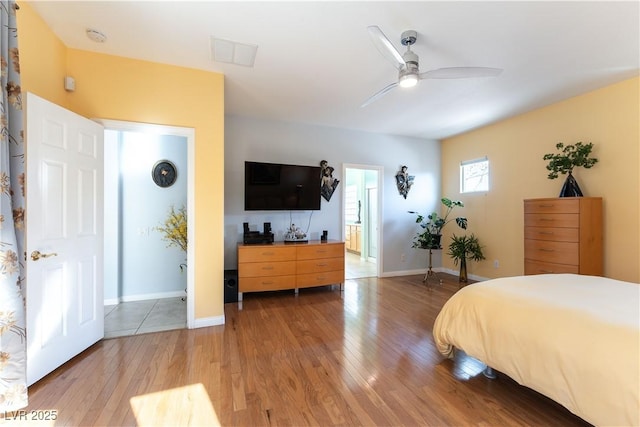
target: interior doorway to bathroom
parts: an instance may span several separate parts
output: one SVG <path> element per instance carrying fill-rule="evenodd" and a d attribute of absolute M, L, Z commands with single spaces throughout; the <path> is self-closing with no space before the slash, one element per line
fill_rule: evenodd
<path fill-rule="evenodd" d="M 193 199 L 188 183 L 192 178 L 190 171 L 193 139 L 192 129 L 133 123 L 105 121 L 105 169 L 110 171 L 105 177 L 105 214 L 105 251 L 105 269 L 104 292 L 106 338 L 187 327 L 193 315 L 192 298 L 193 278 L 188 266 L 187 225 Z"/>
<path fill-rule="evenodd" d="M 343 173 L 345 183 L 344 192 L 343 215 L 345 250 L 345 279 L 351 279 L 380 276 L 380 258 L 381 248 L 380 233 L 381 203 L 380 203 L 382 167 L 378 166 L 345 164 Z"/>

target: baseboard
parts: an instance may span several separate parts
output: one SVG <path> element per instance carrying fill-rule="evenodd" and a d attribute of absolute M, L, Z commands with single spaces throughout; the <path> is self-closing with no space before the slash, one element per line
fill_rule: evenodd
<path fill-rule="evenodd" d="M 406 270 L 399 271 L 385 272 L 381 273 L 380 277 L 395 277 L 399 276 L 418 275 L 425 275 L 427 271 L 426 267 L 422 269 Z M 435 272 L 441 272 L 444 270 L 441 268 L 433 268 L 432 270 Z"/>
<path fill-rule="evenodd" d="M 174 291 L 155 293 L 133 295 L 123 296 L 117 298 L 109 299 L 104 300 L 104 305 L 114 305 L 123 302 L 141 301 L 146 300 L 159 299 L 181 297 L 185 297 L 187 293 L 183 290 L 181 291 Z"/>
<path fill-rule="evenodd" d="M 193 328 L 198 328 L 214 326 L 223 325 L 225 324 L 225 315 L 220 315 L 222 316 L 217 316 L 205 318 L 195 318 Z"/>
<path fill-rule="evenodd" d="M 457 268 L 456 270 L 444 268 L 440 268 L 439 271 L 456 276 L 459 276 L 459 271 Z M 468 274 L 468 278 L 475 281 L 486 281 L 491 279 L 489 278 L 488 278 L 471 274 Z"/>

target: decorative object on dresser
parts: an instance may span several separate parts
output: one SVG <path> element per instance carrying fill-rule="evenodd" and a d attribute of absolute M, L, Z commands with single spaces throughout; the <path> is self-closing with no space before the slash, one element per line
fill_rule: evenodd
<path fill-rule="evenodd" d="M 307 242 L 307 235 L 301 228 L 296 226 L 295 224 L 291 224 L 284 237 L 285 243 L 300 243 Z"/>
<path fill-rule="evenodd" d="M 545 168 L 551 172 L 547 175 L 549 179 L 554 179 L 558 178 L 559 174 L 568 174 L 560 193 L 559 197 L 582 197 L 583 194 L 577 182 L 571 173 L 575 167 L 583 167 L 588 169 L 594 166 L 598 162 L 598 158 L 589 158 L 593 147 L 593 143 L 584 144 L 581 142 L 564 146 L 563 142 L 558 142 L 555 147 L 561 152 L 555 154 L 551 153 L 543 155 L 543 160 L 548 160 L 549 162 Z"/>
<path fill-rule="evenodd" d="M 396 179 L 396 184 L 400 195 L 406 199 L 409 191 L 413 183 L 415 177 L 408 174 L 407 169 L 409 168 L 404 164 L 397 173 L 395 177 Z"/>
<path fill-rule="evenodd" d="M 524 275 L 556 273 L 570 273 L 603 276 L 603 252 L 602 197 L 567 197 L 565 198 L 548 198 L 524 200 Z"/>
<path fill-rule="evenodd" d="M 268 245 L 238 245 L 238 261 L 239 293 L 295 289 L 336 284 L 342 284 L 344 280 L 344 243 L 335 241 L 311 241 L 305 244 L 297 245 L 289 245 L 278 242 Z"/>
<path fill-rule="evenodd" d="M 468 279 L 466 263 L 467 259 L 475 261 L 485 260 L 485 257 L 482 251 L 483 247 L 481 246 L 477 237 L 473 233 L 469 235 L 456 236 L 454 233 L 449 244 L 447 255 L 453 258 L 455 266 L 460 262 L 459 284 L 468 283 Z"/>

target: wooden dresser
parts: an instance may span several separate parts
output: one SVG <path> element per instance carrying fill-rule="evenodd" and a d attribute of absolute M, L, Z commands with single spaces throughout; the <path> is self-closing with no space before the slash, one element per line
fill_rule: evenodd
<path fill-rule="evenodd" d="M 571 273 L 602 276 L 603 269 L 602 198 L 590 197 L 573 197 L 569 198 L 524 199 L 524 275 L 551 273 Z"/>
<path fill-rule="evenodd" d="M 344 243 L 336 241 L 311 241 L 307 243 L 289 243 L 280 242 L 269 244 L 238 244 L 238 265 L 239 293 L 303 288 L 335 284 L 340 284 L 344 282 Z"/>

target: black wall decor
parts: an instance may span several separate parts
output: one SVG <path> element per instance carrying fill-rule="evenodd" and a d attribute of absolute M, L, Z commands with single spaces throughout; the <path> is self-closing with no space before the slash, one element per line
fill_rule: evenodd
<path fill-rule="evenodd" d="M 321 172 L 321 195 L 325 200 L 330 201 L 333 193 L 338 185 L 340 181 L 332 176 L 335 169 L 331 165 L 330 167 L 325 159 L 320 162 Z"/>

